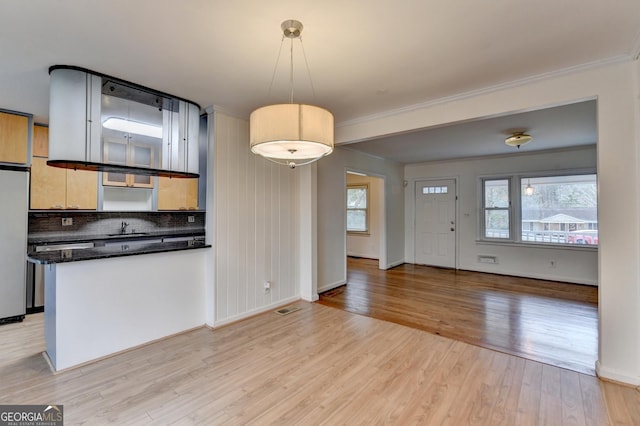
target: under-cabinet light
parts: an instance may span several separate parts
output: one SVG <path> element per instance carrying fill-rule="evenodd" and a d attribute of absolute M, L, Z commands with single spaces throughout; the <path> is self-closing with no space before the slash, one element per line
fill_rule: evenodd
<path fill-rule="evenodd" d="M 157 138 L 162 138 L 162 127 L 134 121 L 112 117 L 103 122 L 103 127 L 114 130 Z"/>

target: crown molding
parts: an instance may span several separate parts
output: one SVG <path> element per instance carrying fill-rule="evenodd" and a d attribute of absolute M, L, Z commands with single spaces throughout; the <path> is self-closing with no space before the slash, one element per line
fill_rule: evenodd
<path fill-rule="evenodd" d="M 467 99 L 491 93 L 526 85 L 543 80 L 607 66 L 631 61 L 635 59 L 628 55 L 619 55 L 614 57 L 602 60 L 565 68 L 503 83 L 454 95 L 428 101 L 378 113 L 340 122 L 334 127 L 339 128 L 361 124 L 395 116 L 448 103 Z M 640 56 L 640 36 L 637 42 L 636 50 Z"/>
<path fill-rule="evenodd" d="M 477 156 L 469 156 L 449 158 L 437 159 L 414 163 L 401 163 L 408 167 L 415 166 L 419 167 L 423 165 L 441 164 L 445 163 L 464 162 L 483 160 L 488 160 L 506 158 L 541 155 L 546 154 L 555 154 L 565 152 L 572 152 L 586 150 L 597 150 L 597 143 L 588 144 L 557 148 L 527 151 L 516 151 L 509 153 L 492 154 Z"/>
<path fill-rule="evenodd" d="M 404 165 L 405 164 L 394 160 L 365 152 L 359 151 L 350 147 L 349 148 L 350 143 L 345 143 L 347 144 L 335 144 L 335 149 L 341 149 L 356 153 L 357 153 L 364 156 L 385 162 L 390 162 L 392 163 Z"/>

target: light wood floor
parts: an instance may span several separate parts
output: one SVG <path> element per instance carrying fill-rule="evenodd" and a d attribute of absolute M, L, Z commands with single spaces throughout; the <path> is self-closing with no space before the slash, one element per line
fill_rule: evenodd
<path fill-rule="evenodd" d="M 352 312 L 416 328 L 469 343 L 584 373 L 594 375 L 598 340 L 597 287 L 579 285 L 406 264 L 384 271 L 378 270 L 378 260 L 348 258 L 348 284 L 320 295 L 320 303 Z"/>
<path fill-rule="evenodd" d="M 640 393 L 637 389 L 600 381 L 594 377 L 471 345 L 400 325 L 316 304 L 298 302 L 299 311 L 283 316 L 270 312 L 212 331 L 205 327 L 79 368 L 53 375 L 41 355 L 44 348 L 42 314 L 28 316 L 25 323 L 0 326 L 0 404 L 64 404 L 65 425 L 230 424 L 282 425 L 459 424 L 499 425 L 568 424 L 578 425 L 640 424 Z"/>

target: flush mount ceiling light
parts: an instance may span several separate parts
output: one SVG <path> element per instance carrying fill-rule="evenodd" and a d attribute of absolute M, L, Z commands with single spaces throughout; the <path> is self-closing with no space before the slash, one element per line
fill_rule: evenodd
<path fill-rule="evenodd" d="M 280 25 L 283 32 L 282 44 L 285 38 L 289 38 L 291 42 L 290 49 L 290 90 L 289 103 L 270 105 L 259 108 L 252 112 L 250 118 L 250 146 L 252 152 L 279 164 L 286 165 L 291 168 L 302 165 L 309 164 L 331 153 L 334 146 L 334 124 L 333 115 L 325 109 L 316 106 L 301 104 L 294 104 L 293 99 L 293 48 L 294 40 L 299 40 L 304 54 L 304 49 L 300 35 L 303 28 L 302 22 L 294 20 L 287 20 Z"/>
<path fill-rule="evenodd" d="M 523 145 L 531 141 L 533 139 L 530 135 L 523 132 L 518 132 L 513 134 L 507 138 L 505 140 L 506 145 L 517 147 L 519 149 L 521 145 Z"/>

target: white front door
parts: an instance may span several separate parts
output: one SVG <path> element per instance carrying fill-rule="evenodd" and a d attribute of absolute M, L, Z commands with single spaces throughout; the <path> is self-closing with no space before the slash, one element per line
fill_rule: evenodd
<path fill-rule="evenodd" d="M 443 180 L 433 181 L 416 181 L 415 206 L 415 263 L 450 268 L 455 268 L 455 248 L 456 234 L 455 213 L 456 197 L 455 180 Z"/>

